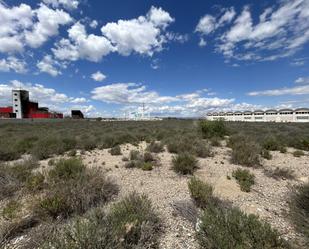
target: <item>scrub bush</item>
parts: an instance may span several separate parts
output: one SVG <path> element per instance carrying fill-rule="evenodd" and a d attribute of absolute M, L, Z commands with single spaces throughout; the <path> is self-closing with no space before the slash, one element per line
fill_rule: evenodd
<path fill-rule="evenodd" d="M 232 175 L 237 181 L 240 186 L 241 190 L 245 192 L 250 192 L 252 184 L 253 186 L 254 184 L 254 178 L 255 178 L 253 174 L 251 174 L 249 170 L 238 169 L 234 171 L 233 171 Z"/>
<path fill-rule="evenodd" d="M 293 156 L 295 157 L 299 157 L 304 156 L 304 152 L 300 150 L 297 150 L 293 152 Z"/>
<path fill-rule="evenodd" d="M 175 156 L 174 157 L 172 161 L 172 168 L 175 172 L 184 175 L 191 174 L 195 173 L 194 172 L 198 167 L 198 162 L 196 158 L 191 154 L 187 153 L 183 153 Z"/>
<path fill-rule="evenodd" d="M 205 183 L 198 179 L 194 177 L 190 179 L 190 180 L 188 183 L 188 187 L 192 198 L 195 202 L 197 206 L 201 208 L 205 208 L 208 205 L 213 201 L 213 187 L 210 185 L 206 183 Z"/>
<path fill-rule="evenodd" d="M 204 120 L 199 122 L 199 128 L 204 138 L 210 138 L 214 137 L 223 138 L 226 134 L 227 136 L 228 132 L 225 124 L 223 120 L 213 121 L 208 121 Z"/>
<path fill-rule="evenodd" d="M 160 142 L 154 142 L 154 141 L 150 143 L 147 147 L 147 151 L 154 153 L 159 153 L 164 151 L 164 145 Z"/>
<path fill-rule="evenodd" d="M 290 206 L 290 212 L 289 212 L 291 220 L 295 226 L 298 232 L 302 233 L 307 239 L 309 244 L 309 189 L 309 185 L 307 182 L 306 184 L 298 186 L 293 189 L 292 190 L 289 204 Z"/>
<path fill-rule="evenodd" d="M 232 249 L 236 248 L 253 249 L 287 249 L 291 247 L 284 240 L 280 238 L 279 233 L 275 230 L 267 223 L 259 220 L 257 216 L 251 214 L 247 215 L 238 208 L 223 208 L 218 205 L 208 205 L 204 210 L 202 216 L 201 216 L 197 234 L 197 238 L 201 248 L 210 249 L 208 248 L 217 249 Z"/>
<path fill-rule="evenodd" d="M 121 149 L 119 145 L 118 145 L 114 147 L 112 147 L 109 151 L 109 153 L 112 155 L 122 155 Z"/>

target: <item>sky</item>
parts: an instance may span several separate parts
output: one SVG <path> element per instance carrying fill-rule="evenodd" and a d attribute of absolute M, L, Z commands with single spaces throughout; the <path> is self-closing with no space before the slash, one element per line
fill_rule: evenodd
<path fill-rule="evenodd" d="M 89 117 L 121 117 L 142 109 L 143 103 L 152 116 L 200 117 L 214 111 L 252 110 L 256 109 L 309 107 L 309 0 L 234 0 L 228 1 L 216 0 L 155 0 L 50 0 L 34 1 L 0 0 L 0 106 L 11 106 L 11 90 L 16 88 L 29 90 L 31 99 L 39 102 L 40 106 L 46 106 L 53 110 L 69 114 L 71 109 L 80 109 Z"/>

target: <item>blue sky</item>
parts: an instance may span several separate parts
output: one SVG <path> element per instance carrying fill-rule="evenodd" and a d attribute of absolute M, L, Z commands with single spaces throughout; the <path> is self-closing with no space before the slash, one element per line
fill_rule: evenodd
<path fill-rule="evenodd" d="M 160 1 L 148 0 L 109 0 L 58 0 L 24 1 L 0 1 L 0 106 L 10 105 L 10 93 L 12 88 L 24 88 L 29 90 L 33 99 L 55 110 L 67 113 L 73 108 L 79 108 L 89 116 L 122 116 L 126 113 L 140 109 L 144 102 L 151 115 L 164 116 L 201 116 L 210 111 L 219 110 L 243 110 L 261 108 L 309 107 L 309 2 L 305 0 L 287 1 L 283 0 L 273 1 L 206 1 L 202 0 L 186 1 L 164 0 Z"/>

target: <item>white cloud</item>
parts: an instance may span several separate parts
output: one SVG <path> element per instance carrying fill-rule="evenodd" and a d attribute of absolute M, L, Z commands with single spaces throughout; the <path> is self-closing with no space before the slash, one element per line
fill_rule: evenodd
<path fill-rule="evenodd" d="M 80 98 L 75 98 L 70 101 L 72 103 L 76 104 L 80 103 L 84 103 L 88 102 L 86 98 L 82 97 Z"/>
<path fill-rule="evenodd" d="M 119 54 L 127 56 L 134 52 L 141 54 L 146 54 L 151 56 L 154 52 L 162 50 L 162 46 L 166 41 L 163 32 L 166 27 L 175 20 L 168 13 L 160 8 L 151 7 L 150 11 L 148 12 L 146 16 L 141 16 L 135 19 L 127 20 L 119 20 L 117 23 L 113 22 L 107 24 L 101 28 L 102 34 L 108 38 L 115 46 Z"/>
<path fill-rule="evenodd" d="M 100 82 L 104 80 L 105 78 L 106 80 L 106 76 L 102 73 L 100 71 L 96 71 L 98 72 L 92 74 L 91 77 L 93 80 Z"/>
<path fill-rule="evenodd" d="M 218 33 L 214 39 L 215 43 L 216 51 L 221 53 L 227 58 L 239 60 L 275 60 L 279 58 L 287 57 L 292 55 L 303 47 L 309 40 L 309 2 L 306 0 L 298 0 L 292 1 L 284 0 L 280 2 L 279 7 L 267 7 L 260 15 L 259 19 L 255 24 L 251 15 L 251 11 L 248 6 L 245 7 L 232 24 L 231 26 L 226 26 L 234 19 L 235 13 L 231 12 L 223 15 L 226 17 L 216 18 L 207 14 L 205 20 L 201 19 L 196 29 L 203 36 L 213 34 L 217 27 L 225 25 L 228 30 L 223 33 Z M 221 25 L 219 24 L 222 19 Z"/>
<path fill-rule="evenodd" d="M 160 96 L 157 92 L 153 91 L 146 91 L 146 86 L 134 83 L 117 83 L 108 85 L 95 88 L 92 92 L 92 99 L 99 100 L 108 103 L 124 104 L 149 103 L 165 103 L 175 101 L 177 101 L 177 98 L 168 96 Z"/>
<path fill-rule="evenodd" d="M 287 87 L 278 89 L 273 89 L 269 90 L 259 91 L 249 92 L 248 95 L 251 96 L 272 96 L 291 95 L 304 95 L 309 94 L 309 85 L 304 85 L 306 86 L 300 86 L 288 88 Z"/>
<path fill-rule="evenodd" d="M 68 31 L 70 40 L 68 39 L 62 39 L 56 44 L 56 48 L 53 48 L 52 50 L 56 58 L 63 60 L 68 60 L 75 61 L 79 59 L 87 59 L 91 61 L 97 62 L 101 60 L 103 56 L 107 55 L 111 52 L 116 51 L 109 40 L 103 36 L 98 36 L 92 34 L 88 35 L 83 24 L 76 22 Z"/>
<path fill-rule="evenodd" d="M 43 0 L 43 1 L 45 4 L 50 5 L 55 8 L 57 8 L 63 6 L 65 8 L 70 9 L 74 9 L 78 8 L 79 2 L 80 1 L 74 0 Z"/>
<path fill-rule="evenodd" d="M 94 20 L 90 23 L 90 27 L 94 29 L 98 26 L 98 22 L 95 20 Z"/>
<path fill-rule="evenodd" d="M 162 46 L 171 39 L 180 42 L 185 42 L 189 36 L 170 33 L 165 32 L 166 27 L 175 20 L 168 13 L 160 8 L 152 7 L 146 15 L 147 16 L 141 16 L 135 19 L 127 20 L 118 20 L 118 22 L 114 22 L 108 23 L 101 28 L 102 35 L 87 34 L 85 26 L 79 22 L 75 23 L 68 31 L 68 39 L 61 39 L 52 50 L 56 58 L 62 60 L 68 60 L 75 61 L 79 59 L 85 59 L 96 62 L 100 61 L 105 56 L 112 52 L 117 52 L 122 55 L 127 56 L 134 52 L 151 56 L 154 52 L 162 50 Z M 98 22 L 91 22 L 90 26 L 95 27 Z"/>
<path fill-rule="evenodd" d="M 58 65 L 59 67 L 59 64 L 54 60 L 53 59 L 51 55 L 47 55 L 45 56 L 44 56 L 43 60 L 39 61 L 37 64 L 37 66 L 40 71 L 40 72 L 44 72 L 49 74 L 54 77 L 62 73 L 54 66 Z"/>
<path fill-rule="evenodd" d="M 294 83 L 303 84 L 309 84 L 309 77 L 300 77 L 294 81 L 296 82 Z"/>
<path fill-rule="evenodd" d="M 91 105 L 79 105 L 90 101 L 83 97 L 71 97 L 63 93 L 56 91 L 55 89 L 46 87 L 40 84 L 25 83 L 15 80 L 7 83 L 0 84 L 0 105 L 8 105 L 8 106 L 12 105 L 11 100 L 12 93 L 12 89 L 21 89 L 28 90 L 30 94 L 30 99 L 34 101 L 38 101 L 40 106 L 45 106 L 52 110 L 56 110 L 69 114 L 71 109 L 78 107 L 86 113 L 90 114 L 96 109 Z"/>
<path fill-rule="evenodd" d="M 134 83 L 119 83 L 95 88 L 92 92 L 92 99 L 98 100 L 107 103 L 112 103 L 126 105 L 120 110 L 125 111 L 135 111 L 140 108 L 143 103 L 145 103 L 147 110 L 153 114 L 153 115 L 160 114 L 184 116 L 198 116 L 204 114 L 208 110 L 212 110 L 216 108 L 230 108 L 234 105 L 235 99 L 227 99 L 215 97 L 203 97 L 202 94 L 208 94 L 208 89 L 205 89 L 191 93 L 174 96 L 163 96 L 156 92 L 147 90 L 146 86 Z"/>
<path fill-rule="evenodd" d="M 232 21 L 236 14 L 234 8 L 229 8 L 231 9 L 223 9 L 224 13 L 218 20 L 213 16 L 208 14 L 203 17 L 200 19 L 198 24 L 196 27 L 195 32 L 198 32 L 202 34 L 203 35 L 207 35 L 211 33 L 223 25 Z"/>
<path fill-rule="evenodd" d="M 199 45 L 200 47 L 204 47 L 208 44 L 207 43 L 204 38 L 200 38 Z"/>
<path fill-rule="evenodd" d="M 45 4 L 41 4 L 39 8 L 35 11 L 38 21 L 34 25 L 31 31 L 25 31 L 25 38 L 28 45 L 34 48 L 40 47 L 44 43 L 51 37 L 58 34 L 58 30 L 60 25 L 66 25 L 72 21 L 70 15 L 62 10 L 55 10 L 48 8 Z"/>
<path fill-rule="evenodd" d="M 54 10 L 41 3 L 37 9 L 32 9 L 29 5 L 21 4 L 18 6 L 9 7 L 0 0 L 0 52 L 5 53 L 23 52 L 25 46 L 29 46 L 35 48 L 39 47 L 49 39 L 49 38 L 58 34 L 58 30 L 61 25 L 65 25 L 72 21 L 70 15 L 62 10 Z"/>
<path fill-rule="evenodd" d="M 0 62 L 0 71 L 5 72 L 15 71 L 17 73 L 23 73 L 27 72 L 26 65 L 27 64 L 23 61 L 15 57 L 11 56 L 10 56 L 6 59 L 1 59 Z"/>

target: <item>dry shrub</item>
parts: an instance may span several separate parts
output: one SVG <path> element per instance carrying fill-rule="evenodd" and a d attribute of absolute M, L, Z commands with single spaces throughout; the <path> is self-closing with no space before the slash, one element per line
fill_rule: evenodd
<path fill-rule="evenodd" d="M 113 155 L 122 155 L 121 149 L 119 145 L 112 147 L 109 151 L 110 154 Z"/>
<path fill-rule="evenodd" d="M 298 186 L 293 189 L 291 193 L 290 202 L 290 217 L 297 230 L 301 233 L 304 234 L 307 239 L 309 244 L 309 189 L 309 185 L 307 182 L 306 184 Z"/>
<path fill-rule="evenodd" d="M 232 149 L 232 153 L 231 158 L 232 163 L 252 167 L 260 165 L 260 160 L 259 155 L 261 150 L 259 145 L 252 141 L 247 137 L 240 136 L 237 136 L 230 138 L 229 145 Z"/>
<path fill-rule="evenodd" d="M 265 169 L 264 172 L 266 176 L 271 177 L 277 180 L 283 179 L 284 181 L 285 179 L 294 180 L 295 178 L 294 171 L 290 169 L 286 168 L 281 168 L 277 167 L 273 170 L 274 169 Z"/>
<path fill-rule="evenodd" d="M 202 181 L 197 178 L 193 177 L 194 178 L 191 178 L 188 184 L 189 190 L 192 198 L 195 202 L 198 207 L 203 208 L 210 204 L 209 203 L 213 201 L 213 187 L 207 183 L 202 182 Z"/>
<path fill-rule="evenodd" d="M 286 249 L 291 247 L 284 240 L 280 238 L 279 233 L 275 230 L 267 223 L 259 220 L 257 216 L 251 214 L 247 215 L 238 208 L 223 208 L 218 205 L 208 205 L 204 210 L 200 220 L 197 235 L 198 240 L 201 247 L 207 249 L 211 248 L 230 249 L 235 248 L 258 249 Z"/>
<path fill-rule="evenodd" d="M 161 226 L 159 217 L 154 210 L 150 201 L 146 196 L 133 193 L 112 206 L 110 212 L 106 214 L 101 210 L 97 210 L 85 218 L 78 218 L 69 224 L 56 230 L 49 240 L 45 244 L 43 248 L 64 249 L 79 249 L 83 248 L 100 249 L 108 249 L 112 248 L 117 249 L 158 248 L 158 239 L 161 232 Z"/>
<path fill-rule="evenodd" d="M 194 172 L 198 167 L 198 162 L 194 155 L 187 153 L 183 153 L 175 156 L 174 157 L 172 161 L 172 169 L 177 173 L 185 175 L 189 174 L 193 174 Z"/>
<path fill-rule="evenodd" d="M 147 151 L 154 153 L 159 153 L 164 151 L 164 145 L 160 142 L 156 142 L 152 141 L 147 147 Z"/>

